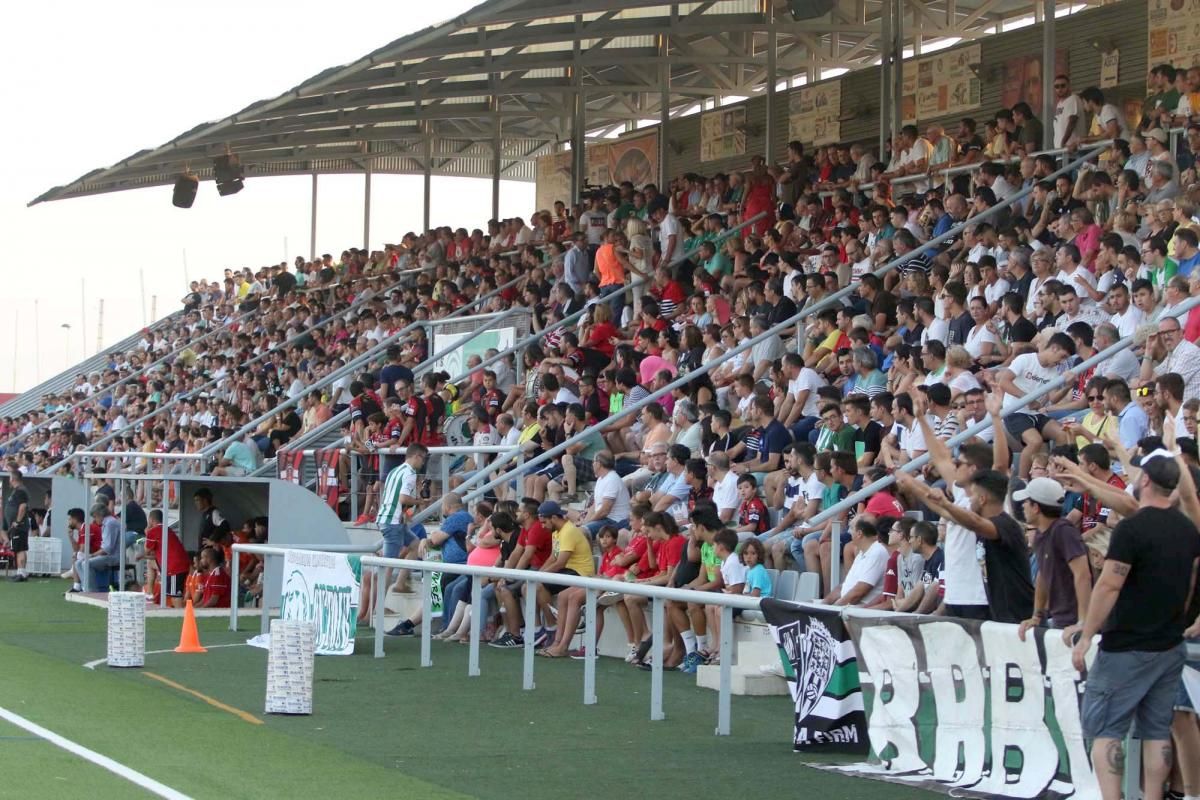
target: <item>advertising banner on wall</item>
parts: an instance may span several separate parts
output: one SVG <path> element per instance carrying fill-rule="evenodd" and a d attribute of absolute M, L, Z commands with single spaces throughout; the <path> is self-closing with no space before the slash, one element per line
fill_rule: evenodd
<path fill-rule="evenodd" d="M 658 180 L 658 131 L 654 130 L 648 133 L 631 136 L 599 144 L 588 145 L 586 153 L 589 184 L 601 186 L 618 185 L 628 180 L 637 188 Z"/>
<path fill-rule="evenodd" d="M 1017 103 L 1023 101 L 1029 104 L 1037 117 L 1042 116 L 1043 84 L 1044 71 L 1042 67 L 1042 59 L 1040 55 L 1018 56 L 1005 60 L 1003 64 L 1003 82 L 1001 86 L 1000 99 L 1001 107 L 1010 108 Z M 1054 74 L 1069 74 L 1069 58 L 1067 50 L 1056 50 Z"/>
<path fill-rule="evenodd" d="M 795 708 L 794 747 L 796 751 L 827 750 L 850 753 L 867 753 L 867 742 L 863 700 L 854 648 L 838 610 L 765 599 L 762 603 L 762 611 L 778 647 Z"/>
<path fill-rule="evenodd" d="M 797 140 L 806 144 L 821 145 L 835 143 L 840 140 L 841 82 L 836 80 L 813 86 L 793 89 L 789 96 L 789 140 Z"/>
<path fill-rule="evenodd" d="M 562 201 L 569 206 L 576 200 L 570 197 L 571 187 L 572 155 L 569 151 L 538 157 L 536 161 L 536 184 L 535 193 L 537 210 L 553 211 L 554 201 Z"/>
<path fill-rule="evenodd" d="M 717 110 L 702 114 L 700 123 L 701 131 L 701 161 L 704 162 L 746 155 L 746 107 L 742 105 Z"/>
<path fill-rule="evenodd" d="M 1015 625 L 920 616 L 849 614 L 845 618 L 862 666 L 871 763 L 833 766 L 829 769 L 942 791 L 951 795 L 990 798 L 1092 798 L 1100 796 L 1082 735 L 1080 717 L 1084 678 L 1071 664 L 1071 652 L 1058 631 L 1035 630 L 1022 643 Z"/>
<path fill-rule="evenodd" d="M 902 115 L 904 124 L 913 124 L 919 120 L 961 113 L 980 107 L 981 83 L 978 72 L 981 60 L 981 46 L 976 44 L 924 58 L 903 62 Z"/>
<path fill-rule="evenodd" d="M 1149 0 L 1147 21 L 1148 35 L 1147 64 L 1169 63 L 1177 68 L 1200 65 L 1200 0 Z"/>

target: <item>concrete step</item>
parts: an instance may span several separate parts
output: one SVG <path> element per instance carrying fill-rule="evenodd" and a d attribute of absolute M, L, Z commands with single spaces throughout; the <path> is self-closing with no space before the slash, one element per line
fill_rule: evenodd
<path fill-rule="evenodd" d="M 786 680 L 776 675 L 763 673 L 756 668 L 752 669 L 744 666 L 735 665 L 731 666 L 731 694 L 745 696 L 789 695 L 789 690 Z M 720 686 L 720 665 L 703 665 L 697 671 L 697 686 L 717 691 Z"/>

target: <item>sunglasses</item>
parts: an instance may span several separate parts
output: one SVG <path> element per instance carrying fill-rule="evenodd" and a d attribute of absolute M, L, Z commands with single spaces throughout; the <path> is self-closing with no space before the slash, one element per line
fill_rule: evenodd
<path fill-rule="evenodd" d="M 1097 402 L 1103 400 L 1103 395 L 1089 395 L 1086 399 L 1090 402 Z"/>
<path fill-rule="evenodd" d="M 1135 395 L 1139 397 L 1145 397 L 1153 395 L 1155 391 L 1153 387 L 1140 387 L 1135 390 Z"/>

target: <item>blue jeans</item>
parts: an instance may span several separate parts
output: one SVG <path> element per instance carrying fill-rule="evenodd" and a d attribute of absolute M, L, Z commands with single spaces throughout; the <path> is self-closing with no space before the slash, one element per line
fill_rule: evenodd
<path fill-rule="evenodd" d="M 625 303 L 624 284 L 612 284 L 599 287 L 600 298 L 608 298 L 608 303 L 612 309 L 614 321 L 619 324 Z"/>
<path fill-rule="evenodd" d="M 112 570 L 119 568 L 120 560 L 119 555 L 101 555 L 89 558 L 79 565 L 80 576 L 81 582 L 85 584 L 89 591 L 108 591 L 109 576 Z M 122 581 L 124 576 L 120 576 Z"/>
<path fill-rule="evenodd" d="M 629 524 L 628 520 L 614 520 L 610 518 L 605 518 L 596 520 L 583 524 L 590 538 L 594 540 L 597 536 L 601 528 L 611 525 L 619 531 L 623 528 L 627 528 Z"/>
<path fill-rule="evenodd" d="M 800 567 L 800 571 L 805 571 L 804 545 L 810 541 L 818 542 L 822 534 L 822 531 L 816 531 L 798 539 L 793 537 L 789 545 L 789 550 L 796 564 Z"/>
<path fill-rule="evenodd" d="M 381 530 L 384 543 L 383 554 L 385 558 L 396 558 L 404 547 L 409 546 L 417 540 L 417 536 L 410 530 L 406 522 L 395 525 L 382 525 Z"/>
<path fill-rule="evenodd" d="M 469 602 L 472 576 L 460 575 L 443 588 L 442 625 L 439 631 L 444 631 L 453 617 L 459 602 Z"/>
<path fill-rule="evenodd" d="M 791 426 L 790 430 L 796 442 L 802 442 L 809 441 L 809 435 L 815 428 L 819 418 L 814 416 L 809 417 L 803 417 Z"/>

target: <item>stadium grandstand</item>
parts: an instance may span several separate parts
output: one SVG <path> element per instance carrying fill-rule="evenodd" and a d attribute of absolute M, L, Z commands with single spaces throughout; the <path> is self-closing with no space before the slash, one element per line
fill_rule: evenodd
<path fill-rule="evenodd" d="M 254 674 L 246 681 L 211 675 L 176 653 L 146 651 L 147 677 L 229 713 L 261 702 L 264 659 L 238 632 L 237 614 L 319 617 L 320 669 L 314 717 L 328 719 L 339 740 L 269 721 L 268 728 L 385 768 L 351 786 L 368 795 L 396 770 L 416 796 L 578 795 L 609 772 L 581 756 L 535 785 L 444 753 L 436 767 L 398 758 L 385 724 L 345 714 L 365 700 L 418 724 L 402 747 L 462 741 L 456 679 L 443 668 L 419 671 L 403 695 L 354 634 L 370 630 L 376 657 L 492 669 L 554 699 L 531 716 L 516 695 L 461 686 L 463 703 L 510 718 L 534 746 L 589 745 L 573 707 L 581 672 L 586 706 L 611 685 L 626 696 L 595 732 L 632 765 L 614 788 L 681 796 L 678 772 L 644 757 L 657 740 L 627 695 L 692 721 L 718 690 L 718 734 L 748 732 L 740 751 L 684 731 L 663 753 L 712 777 L 717 791 L 805 789 L 835 797 L 904 796 L 1200 798 L 1200 451 L 1200 46 L 1184 3 L 1136 0 L 1101 3 L 720 0 L 716 2 L 495 0 L 39 196 L 36 203 L 143 188 L 312 175 L 312 242 L 291 264 L 236 268 L 186 288 L 181 309 L 0 407 L 5 558 L 16 586 L 3 588 L 6 605 L 29 595 L 84 615 L 133 592 L 157 613 L 199 612 L 213 665 Z M 423 174 L 425 219 L 420 231 L 388 231 L 323 255 L 315 238 L 320 174 L 363 173 L 366 221 L 373 174 Z M 332 644 L 333 611 L 291 581 L 294 554 L 322 550 L 348 574 L 346 636 Z M 41 644 L 26 625 L 0 621 L 0 651 L 19 652 L 20 669 L 101 646 L 99 616 Z M 491 220 L 430 220 L 430 182 L 443 175 L 492 178 Z M 536 181 L 536 209 L 500 209 L 501 180 Z M 805 769 L 778 754 L 815 751 L 830 769 Z M 171 618 L 151 620 L 148 635 L 165 643 L 178 630 Z M 100 710 L 113 723 L 145 712 L 112 703 Z M 176 773 L 198 797 L 212 791 L 199 776 Z M 257 741 L 240 729 L 229 740 L 248 753 Z M 113 696 L 145 703 L 122 678 Z M 270 627 L 272 660 L 285 626 Z M 886 790 L 847 774 L 895 781 Z M 711 758 L 739 759 L 728 775 Z"/>

